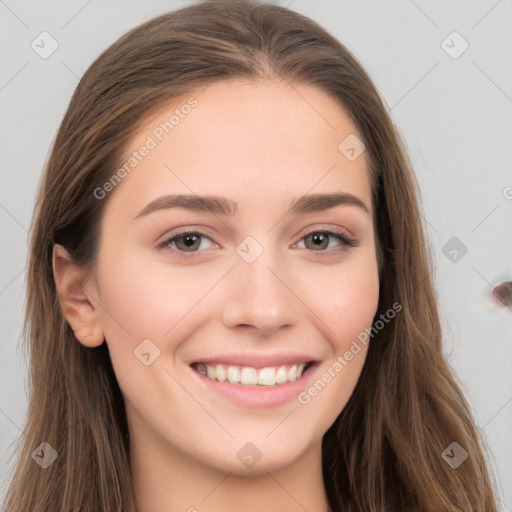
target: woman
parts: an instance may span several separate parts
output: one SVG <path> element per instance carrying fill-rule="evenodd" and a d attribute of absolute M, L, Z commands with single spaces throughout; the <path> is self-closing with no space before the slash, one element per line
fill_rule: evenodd
<path fill-rule="evenodd" d="M 442 354 L 442 337 L 419 210 L 417 184 L 398 136 L 370 79 L 347 50 L 311 20 L 281 7 L 228 2 L 210 2 L 158 17 L 127 33 L 99 57 L 81 79 L 58 133 L 39 191 L 31 237 L 26 328 L 31 357 L 31 392 L 25 440 L 4 506 L 6 511 L 162 511 L 187 510 L 478 511 L 497 511 L 490 478 L 469 407 Z"/>

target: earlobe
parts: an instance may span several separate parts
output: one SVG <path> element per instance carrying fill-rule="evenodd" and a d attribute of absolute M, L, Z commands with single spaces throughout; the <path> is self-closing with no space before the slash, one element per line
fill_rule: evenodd
<path fill-rule="evenodd" d="M 96 347 L 102 344 L 104 340 L 103 332 L 99 326 L 100 325 L 86 325 L 73 332 L 78 341 L 79 341 L 84 345 L 88 347 Z"/>
<path fill-rule="evenodd" d="M 62 245 L 54 244 L 52 262 L 54 279 L 61 312 L 73 331 L 78 341 L 88 347 L 96 347 L 102 344 L 104 340 L 104 334 L 101 327 L 96 308 L 97 301 L 91 291 L 87 290 L 85 284 L 89 276 L 87 272 L 73 261 L 67 250 Z"/>

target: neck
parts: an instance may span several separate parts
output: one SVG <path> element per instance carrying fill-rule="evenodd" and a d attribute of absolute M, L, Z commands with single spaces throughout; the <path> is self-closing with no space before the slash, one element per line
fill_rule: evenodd
<path fill-rule="evenodd" d="M 329 511 L 322 475 L 321 454 L 321 439 L 293 462 L 285 467 L 268 471 L 260 463 L 254 466 L 255 473 L 247 476 L 221 470 L 189 456 L 181 450 L 167 443 L 163 447 L 161 440 L 135 429 L 135 435 L 130 435 L 130 460 L 133 488 L 139 512 L 201 512 L 206 509 L 210 512 L 255 512 L 263 510 L 278 510 L 282 512 Z"/>

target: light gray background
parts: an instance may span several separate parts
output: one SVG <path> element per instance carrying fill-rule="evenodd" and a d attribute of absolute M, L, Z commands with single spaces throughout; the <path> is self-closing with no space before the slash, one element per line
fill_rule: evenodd
<path fill-rule="evenodd" d="M 417 0 L 375 1 L 313 0 L 274 1 L 311 17 L 325 27 L 353 52 L 374 80 L 406 142 L 421 186 L 425 222 L 435 262 L 435 277 L 445 334 L 445 352 L 461 382 L 491 451 L 490 462 L 501 487 L 499 496 L 505 511 L 512 511 L 512 311 L 495 305 L 489 294 L 492 285 L 512 278 L 512 0 Z M 0 485 L 5 485 L 8 457 L 23 424 L 27 403 L 25 390 L 26 368 L 19 342 L 23 309 L 27 232 L 30 224 L 36 187 L 56 131 L 80 76 L 101 52 L 127 30 L 163 12 L 190 5 L 190 1 L 34 1 L 0 0 L 0 231 L 1 235 L 0 298 L 1 317 L 0 330 Z M 31 47 L 31 43 L 42 31 L 48 31 L 60 46 L 48 59 L 42 59 Z M 455 236 L 468 248 L 468 253 L 453 263 L 441 250 Z M 470 46 L 457 58 L 450 57 L 441 46 L 443 39 L 455 54 L 464 42 L 449 34 L 456 30 Z"/>

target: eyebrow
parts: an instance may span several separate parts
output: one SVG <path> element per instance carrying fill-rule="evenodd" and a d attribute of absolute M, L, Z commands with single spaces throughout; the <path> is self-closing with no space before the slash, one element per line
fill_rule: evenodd
<path fill-rule="evenodd" d="M 136 220 L 157 211 L 166 210 L 174 208 L 181 208 L 197 212 L 207 212 L 232 217 L 238 213 L 238 202 L 218 195 L 173 194 L 160 197 L 151 202 L 141 210 L 133 220 Z M 356 206 L 369 215 L 369 210 L 363 201 L 356 196 L 349 193 L 341 192 L 335 193 L 321 193 L 305 195 L 299 197 L 292 201 L 287 214 L 297 215 L 326 210 L 335 206 L 344 205 Z"/>

